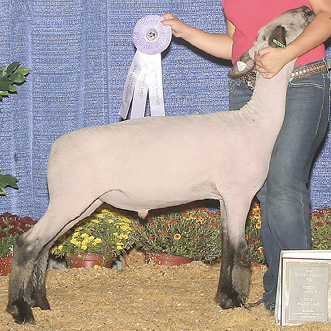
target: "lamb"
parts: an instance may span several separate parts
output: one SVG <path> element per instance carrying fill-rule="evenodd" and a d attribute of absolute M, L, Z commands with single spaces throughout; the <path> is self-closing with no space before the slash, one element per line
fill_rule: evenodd
<path fill-rule="evenodd" d="M 64 135 L 52 145 L 47 172 L 50 200 L 47 211 L 33 228 L 18 238 L 10 278 L 8 312 L 12 314 L 17 323 L 35 324 L 31 307 L 50 308 L 46 295 L 45 276 L 49 249 L 54 241 L 80 220 L 89 215 L 104 202 L 118 208 L 137 211 L 140 216 L 145 216 L 150 209 L 172 206 L 203 199 L 219 199 L 222 218 L 223 246 L 221 274 L 216 299 L 223 309 L 244 305 L 248 292 L 250 276 L 250 263 L 245 236 L 245 222 L 252 199 L 265 181 L 272 149 L 282 124 L 285 110 L 286 89 L 294 66 L 294 61 L 284 67 L 274 78 L 268 80 L 258 75 L 254 94 L 249 103 L 239 110 L 200 115 L 169 117 L 151 117 L 96 127 L 89 127 Z M 313 12 L 305 6 L 282 14 L 259 31 L 256 45 L 240 59 L 247 62 L 247 69 L 235 67 L 231 75 L 238 76 L 252 67 L 254 52 L 268 45 L 282 33 L 288 43 L 293 41 L 313 18 Z"/>

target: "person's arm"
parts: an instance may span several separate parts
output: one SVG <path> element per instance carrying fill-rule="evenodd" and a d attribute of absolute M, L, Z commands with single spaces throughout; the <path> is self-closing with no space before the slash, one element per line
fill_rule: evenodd
<path fill-rule="evenodd" d="M 273 78 L 285 64 L 302 55 L 326 41 L 331 35 L 331 0 L 308 0 L 316 16 L 299 37 L 285 48 L 273 48 L 269 47 L 259 51 L 255 57 L 257 70 L 267 78 Z"/>
<path fill-rule="evenodd" d="M 227 22 L 228 32 L 225 34 L 209 33 L 193 27 L 186 24 L 173 15 L 169 13 L 162 15 L 165 19 L 161 22 L 165 25 L 171 26 L 173 34 L 176 37 L 182 38 L 194 46 L 209 54 L 213 55 L 213 56 L 225 59 L 231 59 L 232 51 L 232 46 L 233 42 L 232 38 L 235 28 L 231 22 Z"/>

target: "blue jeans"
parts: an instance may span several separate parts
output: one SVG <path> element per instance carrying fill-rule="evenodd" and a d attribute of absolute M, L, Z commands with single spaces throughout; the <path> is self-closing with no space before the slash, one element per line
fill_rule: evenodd
<path fill-rule="evenodd" d="M 326 133 L 330 114 L 330 80 L 327 72 L 307 77 L 291 81 L 287 90 L 286 113 L 283 125 L 273 150 L 267 180 L 257 196 L 260 202 L 262 211 L 262 226 L 261 233 L 265 256 L 268 266 L 268 270 L 264 277 L 264 283 L 265 291 L 263 300 L 266 308 L 272 310 L 275 306 L 280 250 L 305 249 L 311 249 L 311 239 L 309 213 L 310 211 L 309 178 L 314 156 Z M 252 92 L 244 84 L 237 80 L 232 80 L 230 91 L 230 109 L 239 109 L 250 99 Z"/>

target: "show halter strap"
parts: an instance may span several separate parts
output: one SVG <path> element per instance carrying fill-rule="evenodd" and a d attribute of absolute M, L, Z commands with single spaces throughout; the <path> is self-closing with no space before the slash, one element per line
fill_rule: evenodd
<path fill-rule="evenodd" d="M 163 17 L 156 15 L 148 15 L 139 20 L 136 24 L 133 31 L 133 42 L 137 49 L 127 76 L 124 88 L 122 103 L 119 114 L 123 119 L 127 118 L 130 106 L 132 101 L 131 119 L 144 117 L 145 113 L 147 94 L 149 95 L 150 109 L 152 116 L 165 116 L 163 89 L 161 59 L 161 52 L 165 50 L 170 44 L 172 35 L 171 27 L 162 24 Z"/>
<path fill-rule="evenodd" d="M 286 45 L 276 39 L 272 39 L 272 42 L 278 46 L 285 49 L 286 47 Z"/>

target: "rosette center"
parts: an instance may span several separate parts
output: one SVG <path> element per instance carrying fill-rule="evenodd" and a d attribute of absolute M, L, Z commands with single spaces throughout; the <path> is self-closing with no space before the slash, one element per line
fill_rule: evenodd
<path fill-rule="evenodd" d="M 159 34 L 157 30 L 153 28 L 151 28 L 147 30 L 145 37 L 146 40 L 150 42 L 154 42 L 158 40 L 159 36 Z"/>

